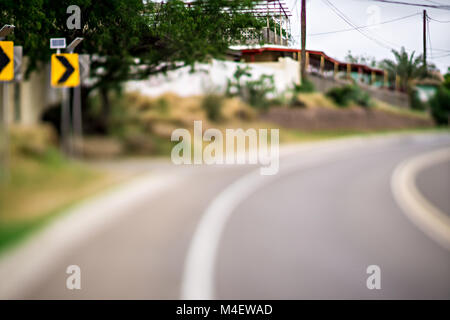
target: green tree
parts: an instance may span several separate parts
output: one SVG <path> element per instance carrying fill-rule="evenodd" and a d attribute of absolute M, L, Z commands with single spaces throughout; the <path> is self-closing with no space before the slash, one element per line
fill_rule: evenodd
<path fill-rule="evenodd" d="M 16 29 L 11 39 L 24 47 L 24 53 L 28 58 L 27 75 L 50 61 L 49 38 L 54 37 L 65 37 L 70 41 L 76 37 L 83 37 L 84 41 L 76 51 L 92 55 L 91 76 L 96 80 L 93 86 L 82 89 L 84 102 L 91 90 L 98 89 L 101 93 L 102 101 L 103 119 L 107 121 L 110 111 L 108 92 L 112 89 L 117 90 L 124 81 L 146 78 L 150 75 L 193 64 L 197 61 L 203 61 L 211 57 L 219 57 L 224 55 L 230 44 L 244 40 L 243 28 L 252 28 L 257 33 L 263 25 L 263 21 L 253 16 L 250 11 L 254 4 L 253 0 L 198 0 L 188 5 L 179 0 L 170 0 L 165 4 L 139 0 L 31 0 L 27 1 L 7 0 L 0 0 L 0 22 L 14 24 Z M 69 16 L 66 12 L 67 6 L 77 4 L 82 12 L 81 30 L 69 30 L 66 26 L 66 21 Z"/>
<path fill-rule="evenodd" d="M 444 81 L 441 86 L 437 88 L 435 95 L 430 99 L 429 103 L 432 115 L 435 121 L 439 125 L 449 125 L 450 117 L 450 68 L 448 68 L 448 73 L 444 75 Z"/>
<path fill-rule="evenodd" d="M 411 89 L 412 83 L 416 79 L 425 77 L 426 75 L 423 69 L 423 60 L 422 55 L 415 57 L 415 51 L 410 54 L 402 47 L 400 51 L 392 50 L 395 60 L 385 59 L 380 63 L 380 67 L 388 71 L 389 80 L 394 83 L 397 74 L 400 78 L 400 85 L 403 90 L 407 90 Z M 430 69 L 432 66 L 430 64 Z"/>
<path fill-rule="evenodd" d="M 351 51 L 349 50 L 345 58 L 345 61 L 352 63 L 363 64 L 371 67 L 375 67 L 377 63 L 375 57 L 363 55 L 353 55 Z"/>
<path fill-rule="evenodd" d="M 449 67 L 446 74 L 444 76 L 444 80 L 443 85 L 446 89 L 450 90 L 450 67 Z"/>

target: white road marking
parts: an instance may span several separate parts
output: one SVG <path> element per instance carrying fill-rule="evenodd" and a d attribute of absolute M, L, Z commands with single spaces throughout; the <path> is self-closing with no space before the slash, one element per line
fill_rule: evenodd
<path fill-rule="evenodd" d="M 323 163 L 330 162 L 336 159 L 335 150 L 343 150 L 352 149 L 358 146 L 366 146 L 369 140 L 373 143 L 394 143 L 400 136 L 396 136 L 392 139 L 386 140 L 386 137 L 377 137 L 363 138 L 357 137 L 331 141 L 310 143 L 300 146 L 287 146 L 280 150 L 280 156 L 290 156 L 302 152 L 302 158 L 300 162 L 298 158 L 291 162 L 284 162 L 282 168 L 276 176 L 260 176 L 259 168 L 245 175 L 230 185 L 212 201 L 203 214 L 192 239 L 185 262 L 181 288 L 181 299 L 190 300 L 208 300 L 216 298 L 214 284 L 216 257 L 221 237 L 228 220 L 234 211 L 243 201 L 260 188 L 277 179 L 294 171 Z M 349 153 L 343 152 L 337 157 L 351 157 Z M 314 154 L 308 154 L 310 150 L 314 150 Z M 327 155 L 329 152 L 333 156 Z"/>
<path fill-rule="evenodd" d="M 309 143 L 302 146 L 294 145 L 284 147 L 280 151 L 280 157 L 297 154 L 302 150 L 304 155 L 299 164 L 298 159 L 292 163 L 283 163 L 278 174 L 274 176 L 259 176 L 259 169 L 249 173 L 236 181 L 228 187 L 213 200 L 205 211 L 195 231 L 186 257 L 181 286 L 181 299 L 192 300 L 207 300 L 216 298 L 214 283 L 216 257 L 221 237 L 227 223 L 235 208 L 239 206 L 242 201 L 269 182 L 293 171 L 323 163 L 333 161 L 332 156 L 325 156 L 320 152 L 316 152 L 312 158 L 309 154 L 309 150 L 330 152 L 334 156 L 333 151 L 341 149 L 351 149 L 357 146 L 363 146 L 381 144 L 395 143 L 400 139 L 411 136 L 415 139 L 434 139 L 436 135 L 420 135 L 397 134 L 388 136 L 359 137 L 339 139 L 332 141 Z M 343 156 L 351 157 L 351 153 Z"/>
<path fill-rule="evenodd" d="M 450 250 L 450 217 L 431 204 L 419 191 L 415 183 L 415 179 L 418 173 L 426 168 L 450 160 L 450 148 L 446 148 L 420 155 L 411 159 L 406 160 L 397 167 L 394 172 L 391 179 L 391 187 L 395 198 L 397 202 L 403 210 L 402 210 L 413 223 L 426 234 L 446 249 Z"/>
<path fill-rule="evenodd" d="M 229 186 L 217 197 L 211 203 L 204 213 L 195 233 L 190 245 L 185 264 L 181 294 L 181 299 L 214 299 L 214 288 L 213 283 L 216 251 L 219 244 L 222 233 L 228 219 L 234 210 L 241 202 L 255 191 L 258 187 L 263 185 L 265 180 L 271 179 L 272 176 L 261 176 L 258 169 L 238 180 Z"/>

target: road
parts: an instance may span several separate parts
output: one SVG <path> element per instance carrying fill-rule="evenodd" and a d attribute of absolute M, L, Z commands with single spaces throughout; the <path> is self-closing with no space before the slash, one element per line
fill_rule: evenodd
<path fill-rule="evenodd" d="M 102 228 L 47 262 L 44 272 L 19 294 L 20 299 L 176 299 L 182 298 L 257 299 L 418 299 L 450 298 L 450 252 L 421 230 L 400 207 L 391 190 L 392 173 L 401 162 L 415 156 L 450 146 L 450 134 L 424 134 L 350 139 L 305 146 L 284 152 L 280 162 L 280 171 L 276 176 L 262 177 L 255 166 L 199 167 L 184 167 L 166 166 L 160 170 L 179 176 L 179 181 L 161 190 L 156 197 L 145 197 L 126 208 L 127 213 L 109 222 Z M 417 186 L 430 201 L 448 214 L 449 162 L 420 172 Z M 82 290 L 66 290 L 66 267 L 74 264 L 80 266 L 82 273 Z M 368 265 L 378 265 L 381 271 L 381 290 L 369 290 L 366 286 Z"/>

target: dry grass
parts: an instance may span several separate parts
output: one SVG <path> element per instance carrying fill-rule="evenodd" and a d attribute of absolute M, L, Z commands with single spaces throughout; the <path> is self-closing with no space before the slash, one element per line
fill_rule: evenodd
<path fill-rule="evenodd" d="M 119 178 L 105 172 L 94 171 L 83 166 L 83 165 L 62 160 L 37 160 L 29 158 L 19 157 L 14 157 L 11 166 L 11 171 L 10 178 L 8 183 L 3 182 L 0 186 L 0 224 L 13 223 L 36 219 L 65 207 L 93 194 L 109 186 Z"/>
<path fill-rule="evenodd" d="M 396 107 L 384 102 L 379 100 L 373 99 L 374 103 L 374 107 L 380 110 L 391 113 L 401 115 L 407 116 L 424 119 L 431 119 L 431 117 L 428 113 L 424 111 L 414 110 Z"/>
<path fill-rule="evenodd" d="M 310 93 L 300 93 L 298 97 L 299 100 L 304 103 L 307 108 L 314 108 L 318 107 L 329 108 L 335 109 L 333 108 L 338 108 L 334 102 L 323 94 L 319 92 L 312 92 Z"/>

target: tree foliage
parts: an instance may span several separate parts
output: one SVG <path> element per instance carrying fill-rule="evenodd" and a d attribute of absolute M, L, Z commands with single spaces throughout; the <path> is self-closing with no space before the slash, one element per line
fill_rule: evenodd
<path fill-rule="evenodd" d="M 242 28 L 260 29 L 264 23 L 247 12 L 253 5 L 252 0 L 198 0 L 189 6 L 179 0 L 171 0 L 164 4 L 139 0 L 30 0 L 26 1 L 8 0 L 0 0 L 0 22 L 14 24 L 16 28 L 11 40 L 24 47 L 24 54 L 29 57 L 28 74 L 50 60 L 51 51 L 49 47 L 49 38 L 54 37 L 66 37 L 69 42 L 76 37 L 84 37 L 83 41 L 79 48 L 79 53 L 87 53 L 97 57 L 91 67 L 93 75 L 98 76 L 99 80 L 95 86 L 110 87 L 130 79 L 141 79 L 149 75 L 204 60 L 209 57 L 215 57 L 223 55 L 231 43 L 242 40 Z M 69 16 L 66 12 L 68 5 L 77 5 L 82 9 L 81 30 L 69 30 L 66 25 L 66 21 Z"/>
<path fill-rule="evenodd" d="M 444 77 L 444 81 L 441 86 L 437 88 L 435 95 L 430 99 L 429 103 L 432 115 L 435 121 L 439 125 L 450 125 L 450 68 L 447 70 L 449 71 Z"/>
<path fill-rule="evenodd" d="M 372 67 L 376 67 L 377 62 L 376 61 L 375 57 L 364 55 L 353 55 L 351 51 L 349 50 L 345 58 L 345 61 L 350 62 L 348 63 L 362 64 Z"/>
<path fill-rule="evenodd" d="M 84 41 L 77 47 L 77 52 L 91 55 L 91 76 L 95 81 L 92 86 L 82 88 L 84 106 L 90 90 L 99 89 L 102 99 L 103 120 L 107 122 L 110 107 L 108 92 L 112 89 L 119 89 L 123 81 L 144 79 L 153 74 L 164 72 L 210 58 L 223 56 L 230 45 L 252 36 L 264 26 L 264 21 L 253 16 L 250 9 L 255 5 L 253 0 L 197 0 L 187 4 L 179 0 L 170 0 L 165 3 L 139 0 L 0 0 L 0 23 L 13 24 L 17 27 L 10 38 L 17 45 L 22 45 L 28 60 L 26 75 L 42 67 L 49 62 L 52 52 L 49 47 L 49 39 L 55 37 L 65 37 L 69 43 L 77 37 L 83 37 Z M 81 10 L 81 30 L 68 30 L 66 23 L 70 15 L 66 11 L 69 5 L 78 5 Z M 253 31 L 243 33 L 244 29 Z"/>
<path fill-rule="evenodd" d="M 385 59 L 380 63 L 380 67 L 388 71 L 389 79 L 391 83 L 395 82 L 396 75 L 400 76 L 401 86 L 402 90 L 407 90 L 411 89 L 412 81 L 417 79 L 426 77 L 429 70 L 434 68 L 433 64 L 428 65 L 428 70 L 424 70 L 423 61 L 422 55 L 415 56 L 415 52 L 412 52 L 410 55 L 403 46 L 400 51 L 392 50 L 394 56 L 394 60 L 390 59 Z"/>

